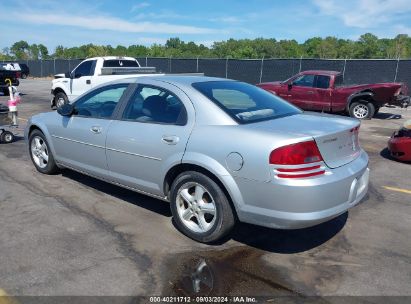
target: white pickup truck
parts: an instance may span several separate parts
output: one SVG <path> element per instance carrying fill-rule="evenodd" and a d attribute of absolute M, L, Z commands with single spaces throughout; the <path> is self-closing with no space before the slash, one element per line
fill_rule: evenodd
<path fill-rule="evenodd" d="M 89 58 L 81 62 L 73 71 L 62 74 L 57 74 L 52 82 L 52 87 L 51 92 L 52 96 L 51 103 L 51 107 L 59 107 L 66 103 L 70 102 L 78 96 L 81 95 L 92 88 L 104 83 L 124 78 L 139 76 L 144 76 L 152 74 L 156 72 L 155 67 L 141 67 L 139 63 L 135 58 L 129 57 L 122 57 L 108 56 L 106 57 L 99 57 Z"/>

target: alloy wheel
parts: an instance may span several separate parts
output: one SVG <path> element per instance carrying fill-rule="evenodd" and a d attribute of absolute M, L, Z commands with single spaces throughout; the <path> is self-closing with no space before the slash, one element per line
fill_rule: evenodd
<path fill-rule="evenodd" d="M 4 138 L 5 142 L 11 142 L 13 139 L 13 135 L 11 134 L 6 134 Z"/>
<path fill-rule="evenodd" d="M 176 202 L 177 210 L 180 220 L 187 228 L 196 233 L 205 233 L 211 229 L 216 221 L 217 217 L 217 210 L 215 201 L 209 191 L 203 186 L 194 182 L 190 182 L 181 186 L 178 192 Z"/>
<path fill-rule="evenodd" d="M 32 139 L 30 149 L 31 147 L 31 154 L 34 161 L 37 166 L 42 169 L 46 167 L 48 163 L 49 156 L 48 149 L 46 143 L 43 138 L 39 137 L 40 136 L 36 136 Z"/>
<path fill-rule="evenodd" d="M 366 118 L 368 116 L 369 110 L 367 106 L 363 104 L 359 104 L 354 107 L 353 112 L 355 117 L 361 119 Z"/>
<path fill-rule="evenodd" d="M 58 108 L 62 107 L 65 103 L 65 102 L 64 98 L 58 98 L 56 103 L 56 107 Z"/>

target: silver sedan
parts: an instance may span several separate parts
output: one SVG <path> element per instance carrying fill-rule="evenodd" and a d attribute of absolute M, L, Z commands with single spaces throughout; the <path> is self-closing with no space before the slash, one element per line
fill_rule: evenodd
<path fill-rule="evenodd" d="M 349 118 L 304 112 L 276 96 L 249 84 L 225 79 L 194 76 L 152 76 L 126 79 L 98 87 L 77 98 L 72 104 L 66 104 L 57 111 L 35 115 L 29 121 L 26 131 L 30 156 L 37 170 L 45 174 L 53 174 L 64 168 L 72 169 L 129 189 L 170 202 L 176 225 L 187 236 L 201 242 L 213 242 L 228 234 L 237 220 L 273 228 L 290 229 L 312 226 L 340 215 L 359 202 L 367 193 L 369 176 L 368 157 L 358 143 L 359 121 Z"/>

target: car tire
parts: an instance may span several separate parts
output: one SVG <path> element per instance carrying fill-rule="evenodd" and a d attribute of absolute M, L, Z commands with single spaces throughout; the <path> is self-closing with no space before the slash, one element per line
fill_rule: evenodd
<path fill-rule="evenodd" d="M 46 138 L 42 132 L 38 130 L 35 130 L 29 134 L 29 153 L 32 161 L 37 170 L 38 171 L 44 174 L 48 174 L 49 175 L 57 173 L 59 170 L 57 166 L 53 156 Z"/>
<path fill-rule="evenodd" d="M 377 114 L 378 114 L 381 107 L 375 107 L 374 117 L 373 115 L 374 118 Z"/>
<path fill-rule="evenodd" d="M 361 119 L 371 119 L 374 115 L 375 111 L 375 107 L 374 104 L 368 101 L 364 100 L 361 100 L 357 102 L 353 102 L 350 106 L 349 111 L 349 115 L 354 118 Z"/>
<path fill-rule="evenodd" d="M 61 92 L 58 92 L 55 96 L 54 101 L 54 105 L 55 103 L 56 108 L 60 108 L 63 105 L 68 103 L 68 99 L 65 93 Z"/>
<path fill-rule="evenodd" d="M 14 136 L 12 132 L 8 131 L 5 131 L 1 133 L 0 141 L 3 143 L 10 143 L 14 141 Z"/>
<path fill-rule="evenodd" d="M 26 79 L 27 78 L 27 74 L 23 73 L 22 72 L 21 77 L 22 79 Z"/>
<path fill-rule="evenodd" d="M 188 171 L 180 174 L 173 182 L 170 193 L 171 209 L 175 224 L 182 233 L 194 240 L 204 243 L 211 243 L 220 240 L 230 232 L 235 224 L 235 218 L 233 210 L 227 197 L 219 185 L 213 180 L 204 174 L 194 171 Z"/>

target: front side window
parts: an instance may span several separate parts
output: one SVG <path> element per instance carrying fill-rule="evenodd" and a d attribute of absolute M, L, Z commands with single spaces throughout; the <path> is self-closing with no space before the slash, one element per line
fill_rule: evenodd
<path fill-rule="evenodd" d="M 272 119 L 301 113 L 301 110 L 285 101 L 266 91 L 255 86 L 240 82 L 234 81 L 211 81 L 194 83 L 191 85 L 217 105 L 239 123 L 249 123 L 259 121 Z"/>
<path fill-rule="evenodd" d="M 187 121 L 187 116 L 185 108 L 180 99 L 172 93 L 167 90 L 157 87 L 146 85 L 139 85 L 136 90 L 133 96 L 130 100 L 123 113 L 122 117 L 124 120 L 128 120 L 140 122 L 169 124 L 185 125 Z"/>
<path fill-rule="evenodd" d="M 93 60 L 89 60 L 82 63 L 74 70 L 74 76 L 75 78 L 79 78 L 85 76 L 91 76 L 92 74 Z"/>
<path fill-rule="evenodd" d="M 311 87 L 315 86 L 314 85 L 314 83 L 315 75 L 303 75 L 299 76 L 294 80 L 292 84 L 296 86 Z"/>
<path fill-rule="evenodd" d="M 127 88 L 129 84 L 121 84 L 119 85 L 114 85 L 107 87 L 99 89 L 88 94 L 80 99 L 74 104 L 75 110 L 75 115 L 86 117 L 99 118 L 110 118 L 112 115 L 116 107 L 124 92 Z"/>

